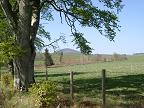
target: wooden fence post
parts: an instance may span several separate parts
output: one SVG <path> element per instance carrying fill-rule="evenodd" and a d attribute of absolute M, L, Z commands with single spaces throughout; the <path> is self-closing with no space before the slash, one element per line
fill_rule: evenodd
<path fill-rule="evenodd" d="M 104 69 L 102 69 L 102 108 L 106 108 L 106 101 L 105 88 L 106 90 L 105 85 L 106 74 L 106 70 Z"/>
<path fill-rule="evenodd" d="M 48 80 L 48 70 L 46 65 L 46 80 Z"/>
<path fill-rule="evenodd" d="M 74 92 L 73 89 L 73 76 L 74 72 L 70 72 L 70 89 L 71 101 L 73 102 L 74 97 L 74 93 L 72 92 Z"/>

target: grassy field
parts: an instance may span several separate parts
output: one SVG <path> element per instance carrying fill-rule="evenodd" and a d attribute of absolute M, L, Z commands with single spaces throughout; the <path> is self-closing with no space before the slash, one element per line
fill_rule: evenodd
<path fill-rule="evenodd" d="M 127 60 L 123 61 L 105 62 L 97 63 L 93 64 L 75 65 L 71 65 L 58 67 L 54 67 L 48 68 L 49 75 L 48 79 L 54 81 L 58 82 L 60 87 L 61 87 L 62 91 L 65 95 L 69 96 L 69 74 L 72 70 L 75 74 L 74 75 L 74 83 L 75 93 L 74 95 L 76 100 L 78 100 L 87 99 L 98 103 L 99 105 L 101 102 L 101 71 L 102 69 L 106 69 L 106 77 L 107 75 L 106 84 L 106 91 L 107 103 L 111 105 L 118 105 L 125 106 L 129 105 L 136 106 L 138 105 L 138 108 L 140 108 L 144 103 L 144 56 L 130 56 Z M 35 72 L 36 80 L 38 81 L 45 80 L 45 68 L 42 66 L 38 66 L 40 67 L 35 67 Z M 43 61 L 36 61 L 36 64 L 42 64 L 43 66 Z"/>

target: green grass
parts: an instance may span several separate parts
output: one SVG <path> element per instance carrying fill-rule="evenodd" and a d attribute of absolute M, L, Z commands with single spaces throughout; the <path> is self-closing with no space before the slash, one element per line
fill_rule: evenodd
<path fill-rule="evenodd" d="M 68 95 L 69 95 L 69 74 L 72 70 L 75 74 L 74 75 L 74 79 L 75 97 L 80 100 L 81 99 L 85 97 L 89 97 L 90 98 L 98 103 L 102 102 L 101 101 L 101 71 L 102 69 L 106 69 L 106 77 L 107 75 L 106 83 L 106 87 L 107 101 L 111 104 L 117 104 L 117 105 L 121 104 L 127 105 L 132 104 L 130 105 L 137 104 L 144 104 L 144 56 L 130 56 L 128 60 L 124 61 L 107 62 L 91 64 L 79 65 L 67 66 L 63 67 L 51 68 L 48 69 L 49 75 L 49 80 L 56 81 L 60 84 L 63 88 L 62 92 Z M 35 73 L 37 82 L 38 81 L 43 80 L 45 80 L 45 68 L 43 67 L 38 67 L 40 68 L 35 68 L 36 73 Z"/>
<path fill-rule="evenodd" d="M 106 83 L 106 96 L 107 102 L 109 106 L 118 105 L 124 106 L 124 108 L 128 108 L 128 106 L 139 106 L 136 108 L 142 108 L 138 105 L 144 105 L 144 56 L 129 56 L 128 60 L 123 61 L 105 62 L 101 62 L 93 64 L 77 65 L 73 65 L 63 66 L 54 68 L 48 68 L 49 78 L 48 77 L 49 80 L 58 82 L 59 85 L 61 89 L 61 91 L 64 95 L 69 96 L 69 74 L 72 70 L 74 73 L 74 92 L 75 99 L 79 101 L 84 99 L 86 98 L 99 104 L 101 104 L 101 73 L 102 69 L 106 69 L 106 78 L 107 76 Z M 40 81 L 45 80 L 45 69 L 43 65 L 44 61 L 40 60 L 35 62 L 36 65 L 41 65 L 35 67 L 35 75 L 36 81 Z M 73 58 L 77 59 L 81 56 L 75 55 L 67 55 L 66 59 Z M 20 96 L 22 101 L 27 100 L 27 96 L 23 95 L 25 96 Z M 12 102 L 17 100 L 17 96 L 12 98 Z M 24 102 L 27 103 L 24 105 L 30 105 L 29 101 Z M 19 101 L 17 104 L 21 105 Z M 4 67 L 3 70 L 7 70 Z"/>

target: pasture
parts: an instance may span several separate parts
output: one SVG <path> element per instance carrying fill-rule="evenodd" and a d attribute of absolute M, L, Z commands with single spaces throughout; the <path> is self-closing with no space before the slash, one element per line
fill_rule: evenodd
<path fill-rule="evenodd" d="M 98 104 L 101 104 L 101 73 L 102 69 L 106 69 L 106 100 L 107 104 L 111 106 L 116 105 L 124 106 L 127 108 L 127 106 L 138 106 L 138 108 L 144 106 L 144 56 L 140 55 L 142 56 L 130 56 L 129 55 L 128 60 L 121 61 L 103 62 L 98 62 L 90 64 L 86 64 L 68 65 L 64 65 L 49 67 L 48 70 L 48 80 L 55 81 L 58 83 L 61 91 L 61 94 L 67 97 L 69 97 L 69 74 L 72 70 L 74 73 L 74 92 L 75 101 L 88 100 L 95 102 Z M 45 61 L 40 61 L 40 60 L 35 62 L 36 66 L 35 67 L 35 73 L 36 81 L 40 81 L 45 80 L 45 69 L 43 65 Z M 80 56 L 74 56 L 78 58 Z"/>

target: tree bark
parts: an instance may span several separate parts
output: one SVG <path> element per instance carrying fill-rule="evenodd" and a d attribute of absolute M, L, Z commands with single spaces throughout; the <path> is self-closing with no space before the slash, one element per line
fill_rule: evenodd
<path fill-rule="evenodd" d="M 40 0 L 21 0 L 17 1 L 18 7 L 18 14 L 15 15 L 15 14 L 12 9 L 12 5 L 10 4 L 9 0 L 1 0 L 0 3 L 1 6 L 9 22 L 9 23 L 14 31 L 14 33 L 16 37 L 16 43 L 23 49 L 24 53 L 20 56 L 16 57 L 14 61 L 13 60 L 14 68 L 14 86 L 16 89 L 19 88 L 28 90 L 28 86 L 33 83 L 35 82 L 34 77 L 34 65 L 35 55 L 36 55 L 34 43 L 37 32 L 39 26 L 40 14 Z"/>
<path fill-rule="evenodd" d="M 23 49 L 24 53 L 19 57 L 15 58 L 14 63 L 15 72 L 14 83 L 16 84 L 14 84 L 16 88 L 20 88 L 21 90 L 25 89 L 26 91 L 28 90 L 29 82 L 30 77 L 33 77 L 28 74 L 32 72 L 31 65 L 32 63 L 31 58 L 32 52 L 30 40 L 31 23 L 31 21 L 32 9 L 30 4 L 30 0 L 20 0 L 18 4 L 19 6 L 19 13 L 18 26 L 16 36 L 16 41 L 19 46 Z"/>
<path fill-rule="evenodd" d="M 31 52 L 31 63 L 30 67 L 31 71 L 29 74 L 29 76 L 32 76 L 30 77 L 29 78 L 29 84 L 35 83 L 34 74 L 34 62 L 36 54 L 34 43 L 36 36 L 39 25 L 40 17 L 40 0 L 33 0 L 32 9 L 31 25 L 31 31 L 30 38 Z"/>
<path fill-rule="evenodd" d="M 8 63 L 8 67 L 10 72 L 11 72 L 12 77 L 14 78 L 14 69 L 13 60 L 11 58 Z"/>

